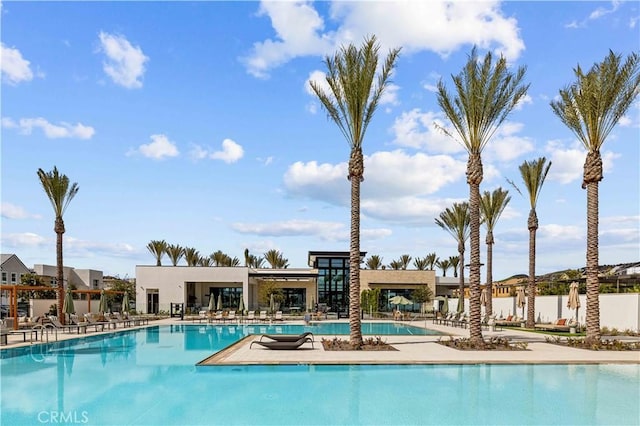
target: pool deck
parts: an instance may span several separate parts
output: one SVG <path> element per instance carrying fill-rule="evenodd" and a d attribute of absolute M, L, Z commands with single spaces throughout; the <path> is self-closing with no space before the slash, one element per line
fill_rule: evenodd
<path fill-rule="evenodd" d="M 496 331 L 483 331 L 484 338 L 504 337 L 516 342 L 528 342 L 527 350 L 507 351 L 473 351 L 452 349 L 436 342 L 443 336 L 379 336 L 387 343 L 394 347 L 396 351 L 324 351 L 321 338 L 332 338 L 337 337 L 348 340 L 348 336 L 329 336 L 315 335 L 315 341 L 312 348 L 310 343 L 306 343 L 296 350 L 271 350 L 258 345 L 251 345 L 260 335 L 251 335 L 202 361 L 199 365 L 248 365 L 345 364 L 557 364 L 640 363 L 640 351 L 595 351 L 565 347 L 544 342 L 547 335 L 512 329 L 505 329 Z M 420 327 L 425 327 L 456 337 L 469 337 L 469 330 L 453 327 L 433 324 L 431 320 L 405 323 Z M 9 345 L 1 345 L 2 349 L 29 345 L 29 338 L 24 344 L 22 335 L 9 335 Z M 174 319 L 152 321 L 149 325 L 192 324 L 192 321 L 181 321 Z M 86 334 L 66 333 L 58 333 L 58 340 L 80 337 Z M 302 321 L 285 321 L 284 324 L 302 324 Z M 623 336 L 610 337 L 610 339 L 630 339 Z M 89 332 L 90 335 L 102 333 Z M 130 327 L 126 329 L 142 328 Z"/>

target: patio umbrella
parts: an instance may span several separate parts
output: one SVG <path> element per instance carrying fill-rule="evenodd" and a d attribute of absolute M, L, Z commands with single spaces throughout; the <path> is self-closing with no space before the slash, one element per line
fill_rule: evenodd
<path fill-rule="evenodd" d="M 449 307 L 448 298 L 446 295 L 443 300 L 443 303 L 441 309 L 441 313 L 444 315 L 448 314 L 449 310 Z"/>
<path fill-rule="evenodd" d="M 238 310 L 239 311 L 241 316 L 243 316 L 243 315 L 245 308 L 243 297 L 241 296 L 240 298 Z"/>
<path fill-rule="evenodd" d="M 67 288 L 65 296 L 63 303 L 63 313 L 66 314 L 70 314 L 68 315 L 75 313 L 75 309 L 73 300 L 72 295 L 71 289 Z"/>
<path fill-rule="evenodd" d="M 459 296 L 458 298 L 458 302 L 456 311 L 459 313 L 465 312 L 464 311 L 464 301 L 463 297 Z"/>
<path fill-rule="evenodd" d="M 480 305 L 486 307 L 487 301 L 487 292 L 486 288 L 483 288 L 481 292 L 480 299 Z"/>
<path fill-rule="evenodd" d="M 221 311 L 222 309 L 222 297 L 221 293 L 219 293 L 217 301 L 217 310 Z"/>
<path fill-rule="evenodd" d="M 269 308 L 270 306 L 270 312 L 273 313 L 275 308 L 274 296 L 273 293 L 270 296 L 270 303 Z"/>
<path fill-rule="evenodd" d="M 122 313 L 129 313 L 130 309 L 129 302 L 128 292 L 125 292 L 123 298 L 122 303 L 122 307 L 121 309 Z"/>
<path fill-rule="evenodd" d="M 389 303 L 397 305 L 408 305 L 413 304 L 413 302 L 400 294 L 389 299 Z"/>
<path fill-rule="evenodd" d="M 106 311 L 106 298 L 104 289 L 103 289 L 100 294 L 99 306 L 98 310 L 99 312 L 104 314 Z"/>
<path fill-rule="evenodd" d="M 578 321 L 578 310 L 581 305 L 580 304 L 578 288 L 578 282 L 572 282 L 570 287 L 567 306 L 568 308 L 576 311 L 576 324 Z"/>
<path fill-rule="evenodd" d="M 214 311 L 215 309 L 215 299 L 213 294 L 212 292 L 209 296 L 209 300 L 208 309 L 210 311 Z"/>
<path fill-rule="evenodd" d="M 516 294 L 516 303 L 517 307 L 522 309 L 522 315 L 524 319 L 524 309 L 526 302 L 524 286 L 519 286 L 521 287 L 517 287 Z"/>

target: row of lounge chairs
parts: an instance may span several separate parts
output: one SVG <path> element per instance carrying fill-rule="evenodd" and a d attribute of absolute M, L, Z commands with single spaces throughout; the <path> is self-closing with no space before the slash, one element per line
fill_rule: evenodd
<path fill-rule="evenodd" d="M 273 317 L 268 316 L 266 311 L 260 311 L 258 318 L 255 311 L 249 311 L 247 316 L 237 315 L 236 311 L 230 311 L 227 313 L 220 311 L 213 313 L 204 310 L 199 312 L 198 317 L 192 320 L 200 322 L 206 321 L 210 323 L 216 322 L 218 323 L 233 322 L 240 321 L 253 323 L 258 322 L 279 321 L 283 321 L 283 312 L 278 310 Z"/>

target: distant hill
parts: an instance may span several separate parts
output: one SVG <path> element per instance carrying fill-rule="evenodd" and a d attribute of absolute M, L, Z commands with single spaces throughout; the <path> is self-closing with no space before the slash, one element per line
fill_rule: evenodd
<path fill-rule="evenodd" d="M 579 278 L 584 276 L 586 268 L 582 267 L 583 268 L 571 269 L 567 269 L 536 276 L 536 281 L 548 281 L 569 280 L 573 278 Z M 599 268 L 599 275 L 615 275 L 630 268 L 640 268 L 640 262 L 633 262 L 631 263 L 624 263 L 612 265 L 601 265 Z M 528 274 L 517 274 L 497 282 L 495 283 L 508 284 L 517 284 L 528 278 Z"/>

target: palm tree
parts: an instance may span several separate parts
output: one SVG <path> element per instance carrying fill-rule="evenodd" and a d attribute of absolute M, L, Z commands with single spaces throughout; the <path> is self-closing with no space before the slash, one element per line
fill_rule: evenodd
<path fill-rule="evenodd" d="M 65 175 L 58 172 L 57 167 L 54 166 L 53 170 L 49 172 L 45 172 L 40 168 L 37 173 L 43 188 L 54 210 L 55 217 L 54 230 L 56 234 L 57 282 L 57 316 L 64 321 L 63 308 L 65 291 L 64 290 L 63 249 L 63 235 L 65 231 L 63 216 L 66 209 L 79 190 L 77 183 L 70 184 L 69 178 Z"/>
<path fill-rule="evenodd" d="M 283 269 L 288 267 L 288 259 L 284 258 L 282 253 L 275 249 L 271 249 L 264 254 L 264 257 L 267 263 L 269 263 L 272 269 Z"/>
<path fill-rule="evenodd" d="M 435 265 L 439 268 L 441 268 L 443 273 L 443 277 L 446 277 L 446 273 L 447 271 L 451 266 L 449 259 L 441 259 L 443 260 L 438 259 L 435 263 Z M 464 294 L 463 292 L 460 294 Z"/>
<path fill-rule="evenodd" d="M 146 245 L 147 249 L 153 254 L 156 259 L 156 266 L 161 266 L 161 262 L 162 258 L 166 252 L 167 244 L 165 240 L 153 240 Z"/>
<path fill-rule="evenodd" d="M 429 271 L 430 270 L 434 270 L 434 266 L 435 264 L 438 260 L 438 258 L 435 252 L 434 252 L 426 255 L 425 260 L 428 266 Z"/>
<path fill-rule="evenodd" d="M 326 79 L 330 92 L 326 92 L 319 83 L 311 81 L 310 85 L 329 117 L 333 120 L 347 140 L 351 149 L 348 170 L 348 178 L 351 184 L 351 206 L 349 300 L 350 343 L 357 347 L 362 347 L 362 337 L 360 317 L 360 282 L 359 278 L 360 260 L 360 186 L 364 176 L 364 162 L 362 148 L 365 133 L 388 83 L 400 49 L 392 49 L 387 56 L 376 82 L 374 82 L 378 65 L 379 46 L 374 35 L 365 39 L 360 49 L 352 44 L 344 46 L 332 57 L 326 56 L 325 61 L 328 71 Z"/>
<path fill-rule="evenodd" d="M 469 236 L 469 226 L 470 222 L 469 205 L 467 202 L 453 204 L 452 208 L 447 208 L 439 215 L 440 217 L 435 219 L 436 224 L 451 234 L 456 240 L 458 244 L 459 262 L 460 273 L 459 274 L 459 290 L 462 304 L 464 301 L 464 261 L 465 243 Z M 447 264 L 451 267 L 451 260 L 448 259 Z"/>
<path fill-rule="evenodd" d="M 198 265 L 202 267 L 211 267 L 213 263 L 212 259 L 210 257 L 206 256 L 201 256 L 198 261 Z"/>
<path fill-rule="evenodd" d="M 382 257 L 378 255 L 371 255 L 366 261 L 366 265 L 368 269 L 376 270 L 382 267 Z"/>
<path fill-rule="evenodd" d="M 388 265 L 390 269 L 395 270 L 401 270 L 403 265 L 400 260 L 393 260 Z"/>
<path fill-rule="evenodd" d="M 551 165 L 550 161 L 547 165 L 545 157 L 541 157 L 536 160 L 526 161 L 518 167 L 520 172 L 528 193 L 531 207 L 527 224 L 529 232 L 529 272 L 527 288 L 527 317 L 526 326 L 533 329 L 535 325 L 535 306 L 536 286 L 535 267 L 536 245 L 536 232 L 538 228 L 538 218 L 536 212 L 536 207 L 540 192 Z M 522 193 L 516 185 L 511 181 L 508 182 L 522 195 Z"/>
<path fill-rule="evenodd" d="M 263 257 L 258 257 L 254 255 L 250 255 L 249 258 L 249 266 L 256 269 L 263 268 L 265 260 Z"/>
<path fill-rule="evenodd" d="M 251 256 L 248 248 L 245 248 L 244 252 L 245 266 L 246 267 L 248 267 L 250 264 Z"/>
<path fill-rule="evenodd" d="M 398 260 L 400 262 L 402 271 L 403 270 L 406 270 L 412 259 L 412 257 L 411 256 L 407 254 L 403 254 Z"/>
<path fill-rule="evenodd" d="M 219 250 L 209 255 L 212 260 L 214 264 L 214 266 L 219 267 L 224 265 L 225 261 L 225 260 L 228 256 L 220 250 Z"/>
<path fill-rule="evenodd" d="M 200 256 L 200 255 L 199 251 L 192 247 L 186 247 L 182 250 L 184 251 L 184 255 L 187 266 L 197 266 L 199 262 Z"/>
<path fill-rule="evenodd" d="M 470 338 L 473 343 L 483 344 L 481 324 L 480 289 L 480 216 L 479 210 L 480 198 L 479 186 L 483 178 L 481 153 L 498 128 L 527 92 L 529 86 L 522 83 L 527 68 L 521 66 L 515 74 L 509 72 L 506 59 L 501 56 L 494 65 L 491 53 L 486 54 L 484 60 L 480 62 L 475 46 L 462 72 L 456 76 L 452 76 L 457 94 L 455 98 L 448 92 L 442 80 L 438 84 L 437 96 L 439 105 L 453 126 L 452 132 L 443 128 L 444 133 L 458 140 L 469 153 L 466 175 L 470 191 L 469 201 L 470 219 L 470 314 L 469 322 Z"/>
<path fill-rule="evenodd" d="M 587 300 L 586 313 L 587 341 L 592 342 L 600 341 L 599 300 L 599 281 L 598 277 L 599 257 L 598 223 L 599 219 L 599 183 L 603 178 L 602 160 L 600 150 L 610 132 L 624 115 L 639 92 L 640 82 L 640 56 L 636 53 L 630 54 L 623 63 L 621 55 L 615 55 L 611 50 L 601 63 L 596 63 L 585 75 L 579 65 L 574 70 L 577 81 L 560 91 L 560 99 L 551 103 L 552 110 L 569 129 L 577 136 L 587 151 L 584 169 L 582 188 L 587 190 L 587 231 L 586 274 Z"/>
<path fill-rule="evenodd" d="M 492 192 L 484 191 L 481 200 L 481 211 L 482 221 L 485 225 L 487 232 L 485 241 L 487 246 L 487 255 L 486 260 L 487 266 L 486 270 L 487 278 L 486 282 L 487 298 L 485 309 L 486 314 L 492 316 L 492 286 L 493 282 L 492 271 L 493 249 L 494 239 L 493 233 L 496 223 L 509 202 L 512 198 L 508 195 L 508 191 L 499 187 Z"/>
<path fill-rule="evenodd" d="M 417 270 L 427 270 L 428 268 L 428 264 L 426 258 L 422 258 L 416 257 L 414 260 L 414 265 Z"/>
<path fill-rule="evenodd" d="M 460 257 L 458 256 L 450 256 L 449 258 L 449 262 L 454 272 L 454 277 L 459 277 L 458 270 L 458 268 L 460 264 Z"/>
<path fill-rule="evenodd" d="M 170 244 L 172 245 L 167 245 L 165 252 L 171 261 L 173 266 L 177 266 L 178 263 L 184 254 L 184 248 L 177 244 Z"/>

